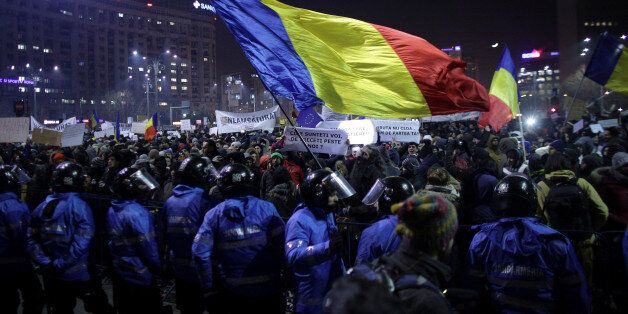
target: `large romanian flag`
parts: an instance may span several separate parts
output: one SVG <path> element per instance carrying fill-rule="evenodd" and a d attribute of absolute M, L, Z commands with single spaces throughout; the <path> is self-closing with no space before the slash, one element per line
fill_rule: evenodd
<path fill-rule="evenodd" d="M 477 124 L 482 127 L 489 125 L 497 131 L 507 123 L 512 120 L 513 116 L 519 114 L 517 83 L 515 79 L 515 66 L 509 50 L 506 46 L 504 50 L 500 63 L 493 77 L 491 84 L 489 93 L 490 101 L 490 111 L 481 113 Z"/>
<path fill-rule="evenodd" d="M 464 74 L 465 63 L 458 59 L 453 59 L 424 39 L 393 29 L 349 18 L 329 15 L 290 6 L 275 0 L 213 0 L 213 4 L 270 91 L 292 100 L 299 111 L 323 103 L 335 112 L 373 117 L 401 118 L 448 114 L 458 112 L 488 110 L 488 96 L 484 87 Z"/>
<path fill-rule="evenodd" d="M 144 137 L 145 141 L 152 141 L 152 140 L 156 135 L 157 131 L 156 126 L 157 128 L 157 124 L 156 113 L 150 118 L 149 118 L 146 124 Z"/>
<path fill-rule="evenodd" d="M 585 76 L 609 89 L 623 93 L 628 94 L 628 51 L 625 46 L 617 39 L 605 32 L 601 35 L 596 48 L 584 74 Z"/>

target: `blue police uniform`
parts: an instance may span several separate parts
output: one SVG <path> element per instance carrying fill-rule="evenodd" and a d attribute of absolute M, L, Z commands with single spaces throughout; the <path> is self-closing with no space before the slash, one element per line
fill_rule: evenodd
<path fill-rule="evenodd" d="M 27 228 L 30 222 L 30 214 L 27 205 L 20 201 L 15 193 L 11 192 L 0 193 L 0 266 L 0 283 L 0 312 L 7 313 L 17 313 L 20 302 L 18 291 L 20 289 L 23 300 L 24 313 L 32 313 L 41 312 L 43 305 L 43 295 L 39 281 L 32 270 L 26 246 L 26 238 Z"/>
<path fill-rule="evenodd" d="M 334 254 L 330 249 L 330 241 L 331 235 L 338 231 L 332 213 L 327 213 L 321 208 L 309 207 L 300 203 L 286 225 L 286 234 L 285 247 L 288 264 L 293 267 L 294 277 L 296 288 L 296 313 L 322 313 L 324 296 L 330 289 L 335 279 L 343 275 L 345 270 L 343 262 L 339 254 Z"/>
<path fill-rule="evenodd" d="M 260 308 L 274 305 L 264 304 L 264 298 L 278 303 L 281 286 L 280 274 L 283 264 L 283 238 L 285 226 L 273 204 L 252 196 L 246 196 L 227 199 L 212 209 L 205 215 L 204 220 L 194 240 L 192 247 L 192 252 L 197 270 L 201 279 L 201 284 L 205 289 L 214 288 L 227 297 L 218 301 L 223 301 L 230 298 L 240 300 L 239 304 L 230 304 L 234 313 L 237 307 L 247 307 L 241 303 L 262 304 Z M 212 268 L 216 270 L 217 274 L 212 274 Z M 219 282 L 214 282 L 214 277 Z"/>
<path fill-rule="evenodd" d="M 476 226 L 480 230 L 474 237 L 469 249 L 469 288 L 478 289 L 488 286 L 493 302 L 505 313 L 533 312 L 538 313 L 553 313 L 557 311 L 569 313 L 590 313 L 590 303 L 585 276 L 571 243 L 565 236 L 543 224 L 537 218 L 505 218 L 495 222 Z"/>
<path fill-rule="evenodd" d="M 397 250 L 401 242 L 401 238 L 395 231 L 398 219 L 396 215 L 387 215 L 367 228 L 362 232 L 358 246 L 355 264 L 357 265 L 370 262 L 388 253 L 391 253 Z"/>

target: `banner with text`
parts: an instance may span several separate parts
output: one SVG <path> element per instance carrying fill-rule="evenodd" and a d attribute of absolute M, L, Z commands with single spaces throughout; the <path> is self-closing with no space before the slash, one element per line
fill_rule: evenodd
<path fill-rule="evenodd" d="M 362 145 L 372 144 L 377 142 L 377 133 L 375 126 L 371 120 L 347 120 L 343 121 L 326 121 L 320 122 L 317 126 L 317 128 L 332 129 L 339 129 L 343 130 L 347 133 L 350 144 L 355 145 L 364 144 Z"/>
<path fill-rule="evenodd" d="M 183 131 L 192 131 L 191 119 L 185 119 L 184 120 L 180 120 L 180 130 Z"/>
<path fill-rule="evenodd" d="M 461 112 L 463 113 L 458 113 L 446 115 L 439 115 L 421 118 L 422 123 L 439 122 L 451 122 L 455 121 L 474 120 L 478 120 L 480 113 L 478 112 Z"/>
<path fill-rule="evenodd" d="M 55 130 L 45 129 L 34 129 L 32 132 L 32 142 L 35 144 L 40 144 L 61 147 L 61 141 L 63 133 Z"/>
<path fill-rule="evenodd" d="M 299 127 L 297 129 L 312 152 L 339 155 L 345 155 L 348 147 L 347 142 L 348 136 L 346 132 L 340 129 L 305 128 Z M 284 149 L 290 151 L 300 151 L 307 152 L 306 148 L 300 140 L 294 128 L 290 126 L 286 126 L 284 130 Z"/>
<path fill-rule="evenodd" d="M 372 120 L 379 135 L 380 142 L 389 142 L 393 141 L 402 142 L 419 142 L 421 138 L 419 131 L 420 127 L 420 121 L 387 120 Z"/>
<path fill-rule="evenodd" d="M 131 130 L 130 128 L 131 133 L 140 134 L 145 134 L 146 124 L 145 122 L 133 122 L 131 125 Z"/>
<path fill-rule="evenodd" d="M 271 108 L 259 111 L 245 113 L 241 113 L 221 111 L 215 110 L 218 133 L 222 134 L 225 133 L 236 133 L 241 131 L 264 130 L 273 130 L 276 123 L 277 112 L 279 109 L 278 105 Z"/>
<path fill-rule="evenodd" d="M 18 118 L 0 118 L 0 143 L 24 143 L 28 140 L 30 119 L 26 117 L 20 117 Z"/>
<path fill-rule="evenodd" d="M 59 131 L 63 131 L 66 126 L 69 125 L 76 124 L 77 122 L 77 121 L 76 117 L 72 117 L 65 120 L 58 125 L 54 127 L 54 130 Z"/>
<path fill-rule="evenodd" d="M 66 125 L 63 131 L 63 134 L 61 140 L 61 147 L 65 147 L 78 146 L 83 144 L 84 134 L 86 130 L 85 124 L 81 123 L 81 124 Z"/>

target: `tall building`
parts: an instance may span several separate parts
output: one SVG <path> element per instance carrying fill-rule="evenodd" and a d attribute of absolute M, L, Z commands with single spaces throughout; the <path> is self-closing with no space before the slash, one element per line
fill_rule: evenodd
<path fill-rule="evenodd" d="M 217 95 L 215 40 L 215 17 L 206 5 L 202 7 L 194 5 L 199 1 L 159 1 L 73 0 L 0 0 L 0 67 L 0 77 L 14 83 L 0 83 L 0 115 L 9 116 L 14 99 L 25 99 L 31 113 L 42 118 L 58 118 L 71 115 L 86 117 L 94 110 L 110 120 L 118 110 L 122 116 L 146 115 L 158 111 L 162 123 L 168 122 L 169 108 L 190 104 L 190 111 L 206 116 L 214 111 Z"/>
<path fill-rule="evenodd" d="M 266 90 L 257 73 L 234 73 L 221 76 L 221 97 L 220 106 L 221 110 L 236 112 L 246 112 L 263 110 L 273 106 L 274 101 L 270 92 Z"/>
<path fill-rule="evenodd" d="M 524 53 L 519 56 L 513 56 L 515 63 L 521 65 L 517 72 L 517 82 L 520 99 L 520 109 L 523 114 L 542 113 L 548 112 L 552 105 L 559 105 L 562 96 L 559 96 L 560 88 L 561 71 L 559 68 L 559 59 L 560 53 L 556 51 L 546 51 L 534 49 L 532 51 Z"/>

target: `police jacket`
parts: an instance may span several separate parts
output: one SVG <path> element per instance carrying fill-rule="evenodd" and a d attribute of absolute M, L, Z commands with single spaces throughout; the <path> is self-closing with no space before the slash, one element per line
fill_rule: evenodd
<path fill-rule="evenodd" d="M 494 305 L 503 313 L 518 313 L 523 312 L 546 313 L 562 312 L 569 313 L 590 313 L 590 301 L 587 291 L 586 279 L 571 242 L 565 236 L 541 223 L 537 218 L 505 218 L 496 222 L 484 224 L 476 227 L 480 229 L 473 239 L 469 249 L 469 288 L 480 290 L 487 286 Z"/>
<path fill-rule="evenodd" d="M 47 273 L 66 281 L 86 281 L 90 279 L 88 271 L 88 259 L 90 242 L 94 234 L 94 223 L 90 207 L 74 192 L 56 193 L 48 196 L 32 213 L 31 225 L 27 233 L 27 246 L 33 262 L 37 267 L 46 268 L 53 271 Z"/>
<path fill-rule="evenodd" d="M 280 273 L 283 263 L 283 238 L 285 226 L 272 203 L 250 196 L 229 198 L 212 209 L 206 215 L 192 245 L 192 252 L 195 264 L 201 280 L 201 285 L 205 288 L 217 288 L 226 289 L 234 293 L 250 297 L 259 297 L 275 295 L 280 292 Z M 213 282 L 212 273 L 212 268 L 216 270 L 215 278 L 218 282 Z"/>
<path fill-rule="evenodd" d="M 401 241 L 401 237 L 395 233 L 395 230 L 398 220 L 396 215 L 387 215 L 367 228 L 362 232 L 358 246 L 355 264 L 368 263 L 388 253 L 396 251 Z"/>
<path fill-rule="evenodd" d="M 339 254 L 333 254 L 330 250 L 330 235 L 338 231 L 332 213 L 327 213 L 321 208 L 309 207 L 302 203 L 298 206 L 286 225 L 286 255 L 288 263 L 293 269 L 296 288 L 296 311 L 300 313 L 323 313 L 323 299 L 335 280 L 344 274 L 344 265 Z"/>
<path fill-rule="evenodd" d="M 0 193 L 0 266 L 0 279 L 11 277 L 20 272 L 28 271 L 29 267 L 29 261 L 28 254 L 26 250 L 26 236 L 27 228 L 30 222 L 30 214 L 27 205 L 20 201 L 15 193 L 11 192 Z"/>
<path fill-rule="evenodd" d="M 192 256 L 191 249 L 193 240 L 199 228 L 208 209 L 213 206 L 211 201 L 204 193 L 203 189 L 180 184 L 173 189 L 173 195 L 168 199 L 164 205 L 167 218 L 167 241 L 169 249 L 169 257 L 176 277 L 180 278 L 189 282 L 198 282 L 198 277 L 192 261 Z"/>
<path fill-rule="evenodd" d="M 116 200 L 112 202 L 107 215 L 107 228 L 110 238 L 108 245 L 112 256 L 114 270 L 118 277 L 130 283 L 138 285 L 149 285 L 153 280 L 153 275 L 158 274 L 160 270 L 160 263 L 155 234 L 153 220 L 147 209 L 133 200 Z"/>

